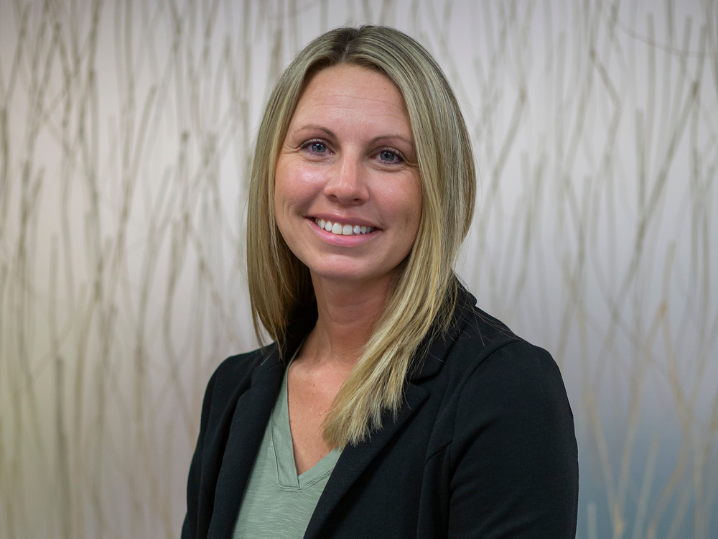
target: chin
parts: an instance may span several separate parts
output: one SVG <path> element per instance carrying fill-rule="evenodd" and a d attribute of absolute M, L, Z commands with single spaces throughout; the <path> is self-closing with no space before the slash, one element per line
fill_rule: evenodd
<path fill-rule="evenodd" d="M 340 282 L 353 283 L 358 283 L 372 280 L 372 276 L 368 276 L 360 272 L 336 271 L 317 271 L 311 273 L 317 278 L 340 283 Z"/>
<path fill-rule="evenodd" d="M 380 281 L 384 278 L 390 279 L 393 272 L 385 273 L 377 273 L 355 268 L 321 268 L 313 269 L 309 268 L 314 280 L 323 280 L 337 284 L 357 285 Z"/>

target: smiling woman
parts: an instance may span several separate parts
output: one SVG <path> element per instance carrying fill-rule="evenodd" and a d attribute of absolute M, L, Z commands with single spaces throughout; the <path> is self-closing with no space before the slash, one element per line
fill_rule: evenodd
<path fill-rule="evenodd" d="M 473 155 L 459 106 L 438 65 L 418 43 L 395 29 L 383 27 L 341 28 L 318 37 L 297 56 L 276 84 L 260 128 L 252 172 L 247 230 L 248 279 L 257 336 L 263 326 L 276 342 L 256 351 L 226 359 L 210 379 L 204 402 L 199 439 L 190 471 L 183 537 L 314 538 L 392 537 L 570 538 L 575 534 L 577 498 L 577 454 L 572 415 L 558 368 L 549 354 L 517 337 L 505 325 L 481 311 L 453 274 L 453 261 L 472 219 L 475 191 Z"/>
<path fill-rule="evenodd" d="M 308 84 L 293 115 L 277 164 L 274 203 L 277 226 L 288 247 L 310 271 L 315 288 L 331 286 L 318 280 L 361 287 L 364 294 L 378 293 L 385 296 L 402 260 L 409 254 L 417 234 L 421 212 L 421 188 L 409 118 L 400 91 L 388 78 L 377 71 L 351 65 L 340 65 L 320 71 Z"/>

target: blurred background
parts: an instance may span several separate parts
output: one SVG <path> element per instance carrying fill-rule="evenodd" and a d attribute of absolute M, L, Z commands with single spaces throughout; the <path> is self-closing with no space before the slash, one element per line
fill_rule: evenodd
<path fill-rule="evenodd" d="M 210 374 L 225 356 L 255 348 L 247 298 L 244 242 L 248 169 L 260 114 L 276 77 L 309 39 L 337 25 L 391 24 L 415 37 L 434 54 L 456 90 L 474 140 L 480 179 L 476 216 L 457 271 L 484 308 L 527 339 L 550 350 L 561 367 L 575 416 L 582 465 L 578 538 L 718 538 L 718 306 L 718 220 L 718 4 L 711 0 L 331 0 L 0 0 L 0 538 L 178 538 L 185 509 L 185 481 L 198 430 L 202 395 Z"/>

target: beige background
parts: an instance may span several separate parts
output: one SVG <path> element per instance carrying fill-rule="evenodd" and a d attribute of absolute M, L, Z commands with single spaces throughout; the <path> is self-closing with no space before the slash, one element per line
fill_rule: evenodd
<path fill-rule="evenodd" d="M 718 538 L 718 363 L 717 221 L 718 195 L 718 8 L 712 0 L 374 1 L 104 0 L 0 0 L 0 538 L 177 538 L 184 513 L 184 484 L 196 437 L 203 389 L 212 371 L 225 356 L 254 348 L 245 287 L 244 234 L 248 163 L 259 116 L 274 78 L 310 39 L 331 26 L 369 22 L 393 24 L 414 36 L 435 55 L 454 85 L 474 138 L 480 179 L 477 213 L 458 270 L 485 309 L 507 322 L 519 334 L 551 351 L 562 368 L 575 415 L 582 467 L 578 538 Z"/>

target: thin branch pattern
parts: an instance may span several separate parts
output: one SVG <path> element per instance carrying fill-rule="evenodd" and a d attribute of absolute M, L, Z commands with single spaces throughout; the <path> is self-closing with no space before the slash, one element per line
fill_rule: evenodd
<path fill-rule="evenodd" d="M 0 538 L 178 537 L 184 511 L 184 482 L 197 434 L 203 390 L 212 371 L 225 356 L 254 348 L 245 282 L 244 239 L 248 174 L 258 119 L 275 79 L 295 53 L 314 36 L 334 26 L 369 22 L 394 25 L 416 37 L 436 56 L 456 90 L 474 138 L 480 181 L 477 214 L 460 260 L 459 273 L 483 306 L 530 340 L 550 350 L 561 366 L 575 413 L 582 468 L 578 538 L 709 538 L 718 536 L 718 338 L 718 288 L 715 284 L 718 188 L 718 6 L 711 0 L 586 0 L 460 0 L 241 0 L 14 0 L 0 3 Z"/>

